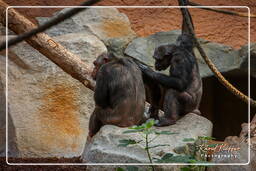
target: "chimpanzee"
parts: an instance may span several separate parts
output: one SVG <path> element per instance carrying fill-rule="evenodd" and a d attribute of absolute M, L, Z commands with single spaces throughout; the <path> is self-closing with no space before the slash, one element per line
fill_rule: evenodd
<path fill-rule="evenodd" d="M 174 124 L 179 117 L 190 112 L 200 113 L 198 109 L 201 98 L 202 92 L 202 81 L 199 72 L 199 70 L 193 50 L 193 40 L 189 34 L 183 33 L 178 38 L 175 44 L 162 45 L 156 48 L 153 56 L 155 60 L 155 69 L 159 71 L 167 69 L 170 65 L 169 76 L 161 73 L 155 72 L 150 68 L 142 64 L 137 63 L 144 75 L 152 80 L 154 84 L 158 84 L 166 90 L 161 95 L 160 99 L 165 99 L 160 101 L 164 112 L 164 116 L 159 118 L 159 122 L 156 126 L 165 126 L 169 125 Z"/>
<path fill-rule="evenodd" d="M 96 80 L 96 86 L 94 96 L 95 104 L 95 108 L 93 113 L 90 118 L 89 125 L 89 136 L 91 137 L 96 134 L 103 125 L 110 124 L 122 127 L 126 127 L 143 123 L 146 119 L 146 116 L 144 115 L 145 103 L 145 90 L 142 78 L 142 74 L 139 68 L 134 61 L 130 58 L 117 58 L 113 55 L 105 53 L 97 58 L 94 62 L 95 67 L 92 73 L 92 77 Z"/>

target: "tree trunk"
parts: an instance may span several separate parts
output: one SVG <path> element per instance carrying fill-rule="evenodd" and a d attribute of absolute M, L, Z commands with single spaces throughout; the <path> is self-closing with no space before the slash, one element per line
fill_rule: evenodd
<path fill-rule="evenodd" d="M 38 33 L 25 41 L 45 56 L 50 60 L 60 67 L 62 70 L 81 82 L 88 88 L 92 89 L 93 91 L 95 82 L 91 80 L 89 67 L 77 56 L 70 52 L 60 44 L 54 41 L 51 37 L 44 33 Z M 9 7 L 8 12 L 8 28 L 15 32 L 17 34 L 19 34 L 30 31 L 32 29 L 38 27 L 14 9 Z M 0 1 L 0 22 L 4 25 L 6 25 L 6 8 L 9 6 L 1 0 Z"/>

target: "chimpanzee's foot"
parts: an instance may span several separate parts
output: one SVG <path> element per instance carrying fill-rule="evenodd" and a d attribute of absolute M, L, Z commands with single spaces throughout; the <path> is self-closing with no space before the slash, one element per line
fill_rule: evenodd
<path fill-rule="evenodd" d="M 150 119 L 151 118 L 155 120 L 159 120 L 159 117 L 156 115 L 150 115 Z"/>
<path fill-rule="evenodd" d="M 158 123 L 156 124 L 155 125 L 155 126 L 160 127 L 172 125 L 176 123 L 176 120 L 164 118 L 165 117 L 161 118 L 160 118 Z"/>
<path fill-rule="evenodd" d="M 86 144 L 90 144 L 91 140 L 92 142 L 92 137 L 89 135 L 87 135 L 87 137 Z"/>
<path fill-rule="evenodd" d="M 201 115 L 201 112 L 197 109 L 193 110 L 192 113 L 194 113 L 198 115 Z"/>
<path fill-rule="evenodd" d="M 158 112 L 159 110 L 158 109 L 153 107 L 154 106 L 150 106 L 150 107 L 147 114 L 148 114 L 149 117 L 154 119 L 155 120 L 159 120 Z"/>

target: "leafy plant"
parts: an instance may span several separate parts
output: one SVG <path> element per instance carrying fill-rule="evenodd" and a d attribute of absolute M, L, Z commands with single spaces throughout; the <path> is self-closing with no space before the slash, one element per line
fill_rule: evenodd
<path fill-rule="evenodd" d="M 168 131 L 157 131 L 157 130 L 153 128 L 153 125 L 157 123 L 157 121 L 150 119 L 145 123 L 141 125 L 128 128 L 129 130 L 123 132 L 124 134 L 133 133 L 140 133 L 142 138 L 143 139 L 138 141 L 131 139 L 123 139 L 119 141 L 119 145 L 118 146 L 122 147 L 126 147 L 130 145 L 136 145 L 140 144 L 142 148 L 146 151 L 149 161 L 149 163 L 153 163 L 152 154 L 151 156 L 150 149 L 151 149 L 163 146 L 170 146 L 167 144 L 163 144 L 151 145 L 152 142 L 157 139 L 158 136 L 163 135 L 168 135 L 175 134 L 177 133 L 172 133 Z M 152 165 L 151 167 L 153 171 L 155 170 L 154 166 Z M 150 135 L 154 136 L 151 138 L 148 136 Z"/>
<path fill-rule="evenodd" d="M 202 144 L 206 144 L 208 140 L 215 139 L 211 137 L 198 137 L 198 139 L 190 138 L 186 138 L 182 141 L 189 142 L 185 146 L 174 149 L 176 154 L 168 153 L 164 154 L 161 158 L 154 158 L 150 152 L 150 148 L 151 149 L 163 146 L 170 146 L 167 144 L 163 144 L 151 145 L 153 141 L 157 139 L 161 135 L 167 135 L 178 134 L 167 131 L 158 131 L 152 126 L 158 122 L 150 118 L 146 123 L 140 125 L 131 127 L 127 130 L 122 133 L 126 134 L 133 133 L 137 133 L 141 135 L 141 140 L 125 139 L 119 140 L 119 144 L 118 146 L 122 147 L 126 147 L 134 145 L 138 145 L 143 148 L 146 152 L 150 163 L 186 163 L 190 164 L 195 163 L 206 163 L 206 157 L 202 157 L 206 152 L 197 147 Z M 181 168 L 181 171 L 201 171 L 205 170 L 205 166 L 191 165 Z M 125 168 L 129 171 L 139 171 L 138 167 L 134 166 L 128 166 Z M 118 168 L 117 171 L 124 171 L 124 168 Z M 151 164 L 151 170 L 155 170 L 154 166 Z"/>

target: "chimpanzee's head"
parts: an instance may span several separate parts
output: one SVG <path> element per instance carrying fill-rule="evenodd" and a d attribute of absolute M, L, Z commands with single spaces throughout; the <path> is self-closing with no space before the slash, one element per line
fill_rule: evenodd
<path fill-rule="evenodd" d="M 109 56 L 107 52 L 105 52 L 103 53 L 97 57 L 97 59 L 93 62 L 94 66 L 93 70 L 91 75 L 94 80 L 96 80 L 97 74 L 99 70 L 102 65 L 109 62 L 110 60 Z"/>
<path fill-rule="evenodd" d="M 154 52 L 153 58 L 155 59 L 155 69 L 159 71 L 167 69 L 170 65 L 171 59 L 172 58 L 172 54 L 176 47 L 176 45 L 172 44 L 168 44 L 170 45 L 162 45 L 156 48 Z"/>

